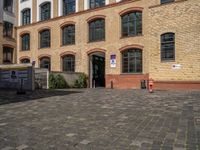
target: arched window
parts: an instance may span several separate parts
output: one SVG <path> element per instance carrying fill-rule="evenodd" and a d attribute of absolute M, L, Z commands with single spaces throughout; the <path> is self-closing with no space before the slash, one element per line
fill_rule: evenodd
<path fill-rule="evenodd" d="M 132 13 L 128 13 L 122 16 L 121 15 L 122 23 L 122 37 L 132 36 L 141 35 L 142 33 L 142 12 L 130 12 Z"/>
<path fill-rule="evenodd" d="M 89 0 L 89 4 L 90 8 L 94 8 L 104 6 L 105 4 L 105 0 Z"/>
<path fill-rule="evenodd" d="M 125 73 L 142 73 L 142 50 L 138 49 L 129 49 L 122 52 L 122 72 Z"/>
<path fill-rule="evenodd" d="M 51 17 L 51 3 L 50 2 L 46 2 L 40 5 L 40 19 L 41 21 L 50 19 Z"/>
<path fill-rule="evenodd" d="M 76 6 L 76 0 L 63 0 L 63 15 L 65 15 L 70 14 L 75 12 Z"/>
<path fill-rule="evenodd" d="M 64 45 L 75 44 L 75 25 L 66 25 L 68 26 L 64 26 L 62 29 L 62 44 Z"/>
<path fill-rule="evenodd" d="M 174 2 L 176 0 L 161 0 L 161 4 L 170 3 L 170 2 Z"/>
<path fill-rule="evenodd" d="M 75 56 L 73 55 L 66 55 L 62 58 L 63 60 L 63 71 L 70 72 L 75 72 Z"/>
<path fill-rule="evenodd" d="M 40 48 L 46 48 L 50 47 L 51 38 L 50 34 L 50 30 L 48 29 L 40 31 Z"/>
<path fill-rule="evenodd" d="M 31 18 L 31 11 L 30 13 L 31 10 L 30 9 L 26 9 L 21 12 L 22 16 L 22 25 L 30 24 Z"/>
<path fill-rule="evenodd" d="M 164 33 L 166 34 L 162 34 L 161 37 L 161 60 L 175 60 L 175 34 L 173 33 Z"/>
<path fill-rule="evenodd" d="M 30 50 L 30 36 L 27 32 L 27 34 L 23 34 L 21 37 L 21 40 L 22 44 L 21 42 L 22 47 L 22 51 Z"/>
<path fill-rule="evenodd" d="M 49 70 L 51 69 L 51 65 L 50 58 L 48 57 L 42 57 L 40 60 L 40 68 L 45 68 Z"/>
<path fill-rule="evenodd" d="M 22 58 L 21 63 L 26 64 L 26 63 L 30 63 L 30 59 L 26 58 L 24 59 L 23 60 Z"/>
<path fill-rule="evenodd" d="M 103 19 L 99 19 L 89 22 L 89 41 L 91 42 L 104 40 L 105 38 L 105 20 Z"/>

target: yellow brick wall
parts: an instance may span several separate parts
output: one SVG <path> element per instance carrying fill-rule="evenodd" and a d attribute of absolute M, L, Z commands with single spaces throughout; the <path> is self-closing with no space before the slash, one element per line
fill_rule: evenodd
<path fill-rule="evenodd" d="M 191 81 L 196 81 L 200 80 L 200 5 L 199 1 L 195 0 L 187 0 L 189 1 L 179 2 L 172 4 L 151 8 L 149 9 L 150 27 L 147 35 L 149 40 L 148 49 L 149 53 L 150 51 L 149 64 L 150 68 L 149 72 L 151 77 L 156 80 L 163 81 L 184 81 L 182 80 Z M 160 35 L 166 32 L 175 32 L 175 61 L 169 62 L 161 62 L 160 55 Z M 173 64 L 179 64 L 183 67 L 179 70 L 173 70 L 172 67 Z"/>
<path fill-rule="evenodd" d="M 24 52 L 20 51 L 20 45 L 18 44 L 18 63 L 20 57 L 27 56 L 32 58 L 32 60 L 36 60 L 36 66 L 39 66 L 38 62 L 38 56 L 47 54 L 51 56 L 51 69 L 55 71 L 61 71 L 61 66 L 60 62 L 61 62 L 60 54 L 67 51 L 71 51 L 76 53 L 76 72 L 83 72 L 88 73 L 88 61 L 87 51 L 97 48 L 106 50 L 106 74 L 121 74 L 121 64 L 120 62 L 121 58 L 121 54 L 119 49 L 127 45 L 136 44 L 141 45 L 145 47 L 145 41 L 147 29 L 144 25 L 144 27 L 142 36 L 126 38 L 121 39 L 121 19 L 119 13 L 124 10 L 131 7 L 144 7 L 143 21 L 148 15 L 146 11 L 148 7 L 141 1 L 137 1 L 135 2 L 129 3 L 95 11 L 89 12 L 84 13 L 79 15 L 66 17 L 62 17 L 53 21 L 48 21 L 24 27 L 18 28 L 18 34 L 17 43 L 21 42 L 20 33 L 25 31 L 29 31 L 31 35 L 31 51 Z M 97 15 L 105 15 L 106 27 L 106 40 L 101 42 L 88 43 L 88 24 L 86 20 L 91 17 Z M 60 40 L 61 42 L 61 34 L 60 25 L 69 21 L 74 21 L 76 24 L 76 44 L 68 46 L 61 46 Z M 52 39 L 51 44 L 51 48 L 45 49 L 38 49 L 38 30 L 43 27 L 51 27 L 51 35 Z M 110 66 L 110 54 L 117 54 L 117 68 L 111 69 Z M 144 73 L 148 73 L 148 67 L 147 56 L 147 51 L 144 47 L 143 51 L 144 69 Z"/>
<path fill-rule="evenodd" d="M 180 0 L 170 4 L 160 5 L 160 0 L 153 0 L 146 2 L 146 0 L 139 0 L 130 2 L 117 5 L 103 9 L 98 9 L 95 11 L 86 11 L 75 15 L 71 15 L 50 20 L 23 27 L 19 27 L 17 31 L 17 42 L 18 64 L 20 58 L 26 56 L 30 57 L 32 62 L 35 59 L 37 68 L 39 65 L 38 57 L 42 55 L 51 55 L 51 69 L 54 71 L 61 71 L 61 59 L 60 55 L 64 52 L 71 51 L 76 53 L 76 72 L 84 72 L 88 75 L 89 65 L 87 52 L 92 49 L 102 49 L 106 50 L 106 74 L 121 74 L 121 54 L 119 50 L 120 48 L 128 45 L 137 44 L 143 46 L 143 74 L 149 73 L 152 78 L 156 80 L 200 80 L 200 50 L 199 46 L 200 36 L 199 18 L 200 14 L 200 3 L 196 0 Z M 143 35 L 134 37 L 125 38 L 121 38 L 121 19 L 119 13 L 124 10 L 133 7 L 143 7 Z M 86 20 L 91 17 L 96 15 L 105 15 L 106 29 L 106 37 L 105 41 L 90 43 L 88 43 L 88 25 Z M 175 62 L 160 62 L 160 35 L 166 32 L 175 32 L 176 36 L 176 58 Z M 76 24 L 76 44 L 68 46 L 61 46 L 61 32 L 60 25 L 69 21 L 74 21 Z M 38 30 L 44 27 L 51 27 L 51 48 L 43 49 L 38 49 L 39 38 Z M 29 30 L 31 38 L 31 50 L 24 52 L 20 51 L 20 33 L 24 32 Z M 116 54 L 117 58 L 117 68 L 110 68 L 110 54 Z M 182 64 L 182 70 L 171 70 L 172 64 Z M 79 8 L 84 8 L 80 4 Z"/>

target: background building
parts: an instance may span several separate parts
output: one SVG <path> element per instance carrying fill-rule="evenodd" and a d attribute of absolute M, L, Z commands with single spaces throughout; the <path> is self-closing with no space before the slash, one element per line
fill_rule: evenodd
<path fill-rule="evenodd" d="M 5 64 L 16 63 L 16 28 L 15 30 L 16 22 L 16 18 L 15 14 L 17 7 L 16 2 L 18 1 L 12 0 L 1 0 L 0 3 L 0 64 Z"/>
<path fill-rule="evenodd" d="M 47 68 L 52 71 L 79 72 L 84 72 L 89 76 L 90 88 L 94 85 L 110 87 L 112 82 L 115 88 L 140 88 L 142 80 L 154 79 L 156 88 L 159 89 L 194 88 L 192 89 L 200 88 L 200 28 L 200 3 L 196 0 L 152 0 L 147 2 L 146 0 L 64 0 L 18 0 L 18 16 L 17 39 L 17 62 L 20 63 L 36 62 L 36 67 Z"/>

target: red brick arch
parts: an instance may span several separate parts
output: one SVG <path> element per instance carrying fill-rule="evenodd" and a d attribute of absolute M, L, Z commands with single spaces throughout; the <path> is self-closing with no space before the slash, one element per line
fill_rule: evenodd
<path fill-rule="evenodd" d="M 61 52 L 60 57 L 63 57 L 67 55 L 76 55 L 76 53 L 72 51 L 67 51 L 62 53 Z"/>
<path fill-rule="evenodd" d="M 73 21 L 67 21 L 63 23 L 60 25 L 61 28 L 68 25 L 75 25 L 77 23 Z"/>
<path fill-rule="evenodd" d="M 31 32 L 29 31 L 22 31 L 19 35 L 21 36 L 25 34 L 29 34 L 29 36 Z"/>
<path fill-rule="evenodd" d="M 91 17 L 90 17 L 85 21 L 89 22 L 93 21 L 97 19 L 105 19 L 107 17 L 104 15 L 96 15 Z"/>
<path fill-rule="evenodd" d="M 28 56 L 23 56 L 19 58 L 20 61 L 24 59 L 29 59 L 30 61 L 30 57 Z"/>
<path fill-rule="evenodd" d="M 95 48 L 93 49 L 92 49 L 88 51 L 87 52 L 88 56 L 89 55 L 93 53 L 98 52 L 106 53 L 106 50 L 99 48 Z"/>
<path fill-rule="evenodd" d="M 119 13 L 120 17 L 121 16 L 130 12 L 138 11 L 142 12 L 143 10 L 143 8 L 141 7 L 132 7 L 128 8 L 120 12 Z"/>
<path fill-rule="evenodd" d="M 42 57 L 43 58 L 46 57 L 51 59 L 51 55 L 46 54 L 42 54 L 38 56 L 39 61 Z"/>
<path fill-rule="evenodd" d="M 133 45 L 127 45 L 123 47 L 120 48 L 119 51 L 122 52 L 125 50 L 133 48 L 141 49 L 141 51 L 144 47 L 141 45 L 135 44 L 131 44 Z"/>

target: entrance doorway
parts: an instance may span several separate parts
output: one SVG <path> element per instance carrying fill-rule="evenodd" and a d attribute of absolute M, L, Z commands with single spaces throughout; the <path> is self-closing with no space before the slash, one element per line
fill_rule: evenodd
<path fill-rule="evenodd" d="M 101 52 L 98 52 L 94 53 L 89 56 L 90 58 L 90 87 L 92 88 L 101 87 L 105 87 L 105 54 Z"/>

